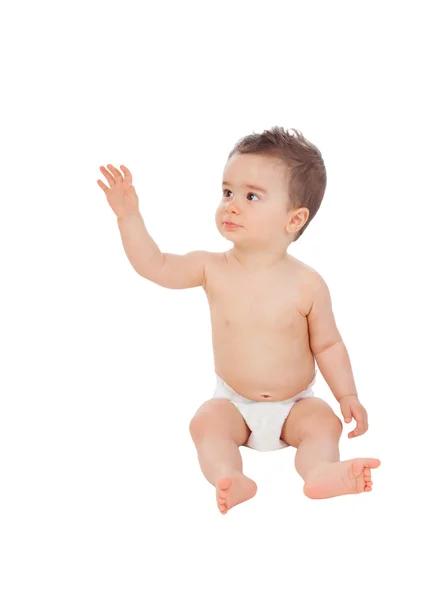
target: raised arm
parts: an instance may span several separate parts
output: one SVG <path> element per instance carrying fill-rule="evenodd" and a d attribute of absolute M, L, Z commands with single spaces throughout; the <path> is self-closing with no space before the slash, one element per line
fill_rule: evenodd
<path fill-rule="evenodd" d="M 97 183 L 105 193 L 108 203 L 116 215 L 125 252 L 130 262 L 137 273 L 157 284 L 167 288 L 181 289 L 201 286 L 205 284 L 205 266 L 211 253 L 203 251 L 193 251 L 185 255 L 162 253 L 157 245 L 148 232 L 139 209 L 139 199 L 133 184 L 133 176 L 129 169 L 121 164 L 121 168 L 124 175 L 110 163 L 107 169 L 101 165 L 100 169 L 111 187 L 107 187 L 100 179 Z"/>
<path fill-rule="evenodd" d="M 163 253 L 163 265 L 158 277 L 158 283 L 164 287 L 172 289 L 183 289 L 202 286 L 205 286 L 206 265 L 211 253 L 197 250 L 188 253 L 184 255 L 179 255 L 167 253 Z"/>
<path fill-rule="evenodd" d="M 211 253 L 204 251 L 193 251 L 183 255 L 167 253 L 162 253 L 157 245 L 148 232 L 141 215 L 130 215 L 118 218 L 118 223 L 124 248 L 128 258 L 136 272 L 143 277 L 163 287 L 173 289 L 182 289 L 203 286 L 205 281 L 205 264 Z"/>

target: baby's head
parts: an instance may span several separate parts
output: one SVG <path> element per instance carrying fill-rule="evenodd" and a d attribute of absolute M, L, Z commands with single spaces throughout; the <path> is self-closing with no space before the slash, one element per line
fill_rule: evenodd
<path fill-rule="evenodd" d="M 317 213 L 323 198 L 326 186 L 326 170 L 320 151 L 298 131 L 293 128 L 290 133 L 281 127 L 274 127 L 259 134 L 251 134 L 239 140 L 229 155 L 223 174 L 222 199 L 216 213 L 216 224 L 221 233 L 236 244 L 249 248 L 287 248 L 290 243 L 297 240 Z M 224 221 L 231 221 L 241 226 L 233 230 L 224 225 Z"/>

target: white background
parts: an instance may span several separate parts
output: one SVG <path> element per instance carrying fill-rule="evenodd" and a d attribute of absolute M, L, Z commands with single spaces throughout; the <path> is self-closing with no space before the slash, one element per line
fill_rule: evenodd
<path fill-rule="evenodd" d="M 424 594 L 433 599 L 443 597 L 443 579 L 445 423 L 444 167 L 445 155 L 444 32 L 440 2 L 239 2 L 170 2 L 11 3 L 2 13 L 1 173 L 1 233 L 0 596 L 3 600 L 30 599 L 261 598 L 370 598 Z M 215 492 L 200 471 L 187 425 L 199 405 L 212 396 L 215 384 L 208 305 L 203 289 L 167 290 L 139 277 L 126 259 L 115 218 L 98 183 L 101 164 L 130 167 L 146 226 L 162 251 L 181 254 L 197 249 L 224 251 L 232 245 L 217 232 L 214 221 L 226 156 L 240 137 L 276 125 L 298 128 L 321 149 L 328 172 L 328 187 L 319 214 L 289 252 L 321 273 L 330 287 L 336 320 L 350 354 L 359 395 L 369 414 L 369 431 L 359 439 L 346 439 L 354 423 L 344 426 L 340 457 L 375 456 L 381 459 L 372 493 L 317 501 L 306 498 L 293 464 L 294 448 L 262 454 L 242 447 L 245 472 L 258 483 L 258 496 L 221 516 L 216 507 Z M 319 372 L 314 394 L 326 399 L 340 416 L 339 406 Z"/>

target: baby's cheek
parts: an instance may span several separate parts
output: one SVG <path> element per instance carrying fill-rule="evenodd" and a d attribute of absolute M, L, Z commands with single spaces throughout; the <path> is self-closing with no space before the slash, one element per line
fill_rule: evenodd
<path fill-rule="evenodd" d="M 280 225 L 272 218 L 267 218 L 263 219 L 258 219 L 255 225 L 255 230 L 264 235 L 276 235 L 280 230 Z"/>

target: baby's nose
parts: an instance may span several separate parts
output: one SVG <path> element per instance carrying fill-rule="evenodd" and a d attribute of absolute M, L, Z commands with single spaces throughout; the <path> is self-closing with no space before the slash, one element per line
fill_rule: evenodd
<path fill-rule="evenodd" d="M 235 203 L 233 198 L 233 200 L 227 204 L 226 209 L 227 211 L 238 212 L 238 208 Z"/>

